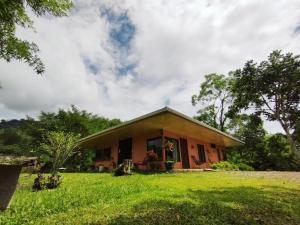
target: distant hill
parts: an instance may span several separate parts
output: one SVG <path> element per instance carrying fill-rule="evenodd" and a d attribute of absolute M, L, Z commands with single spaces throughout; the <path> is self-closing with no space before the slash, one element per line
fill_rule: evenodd
<path fill-rule="evenodd" d="M 23 119 L 20 120 L 14 119 L 10 120 L 7 120 L 9 121 L 3 120 L 1 120 L 0 125 L 0 129 L 7 128 L 15 128 L 20 126 L 26 121 Z"/>

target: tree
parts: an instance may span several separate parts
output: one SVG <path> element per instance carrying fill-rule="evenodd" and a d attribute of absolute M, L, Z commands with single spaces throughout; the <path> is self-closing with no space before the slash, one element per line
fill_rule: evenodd
<path fill-rule="evenodd" d="M 250 165 L 256 169 L 264 169 L 265 159 L 266 157 L 264 145 L 264 139 L 266 132 L 263 127 L 263 121 L 259 117 L 254 115 L 250 115 L 245 118 L 239 125 L 238 129 L 237 129 L 235 134 L 238 138 L 244 142 L 244 145 L 240 145 L 235 147 L 230 148 L 227 155 L 229 160 L 238 163 L 242 162 L 243 163 Z"/>
<path fill-rule="evenodd" d="M 262 61 L 260 64 L 254 63 L 253 59 L 245 64 L 244 68 L 236 70 L 234 73 L 234 80 L 232 92 L 233 92 L 235 97 L 233 106 L 231 107 L 231 111 L 238 111 L 252 109 L 256 115 L 263 115 L 268 121 L 278 121 L 285 132 L 289 144 L 296 157 L 300 160 L 300 152 L 297 141 L 294 134 L 296 131 L 296 125 L 299 121 L 300 115 L 300 56 L 295 56 L 291 53 L 283 54 L 279 51 L 273 51 L 269 56 L 267 61 Z"/>
<path fill-rule="evenodd" d="M 247 164 L 258 170 L 265 170 L 269 169 L 274 170 L 298 170 L 300 169 L 296 162 L 294 157 L 288 144 L 286 136 L 280 133 L 276 134 L 268 134 L 263 127 L 263 121 L 259 116 L 255 115 L 248 115 L 241 124 L 240 122 L 235 134 L 240 140 L 244 141 L 244 145 L 241 145 L 229 148 L 227 151 L 227 156 L 228 160 L 238 164 L 243 163 Z"/>
<path fill-rule="evenodd" d="M 17 128 L 8 128 L 4 129 L 0 129 L 0 154 L 9 155 L 22 156 L 26 156 L 31 154 L 29 146 L 30 146 L 30 142 L 32 141 L 32 138 L 21 130 Z"/>
<path fill-rule="evenodd" d="M 66 133 L 61 131 L 59 132 L 50 132 L 46 135 L 44 143 L 41 144 L 41 148 L 44 153 L 48 156 L 51 162 L 52 167 L 51 169 L 51 173 L 53 176 L 57 175 L 58 171 L 58 170 L 66 161 L 69 158 L 74 154 L 74 151 L 77 146 L 76 142 L 79 138 L 79 135 L 75 135 L 71 133 Z"/>
<path fill-rule="evenodd" d="M 40 16 L 48 14 L 54 16 L 62 16 L 66 15 L 68 10 L 72 7 L 72 1 L 70 0 L 0 0 L 0 57 L 8 62 L 14 59 L 26 62 L 30 66 L 32 66 L 37 74 L 40 74 L 44 72 L 44 65 L 40 59 L 37 54 L 39 50 L 37 45 L 33 43 L 19 39 L 16 35 L 16 30 L 17 26 L 25 28 L 33 28 L 33 22 L 30 18 L 26 11 L 26 8 L 30 8 L 33 13 L 37 16 Z"/>
<path fill-rule="evenodd" d="M 265 138 L 265 147 L 268 157 L 269 161 L 267 166 L 269 166 L 266 168 L 271 168 L 275 170 L 299 170 L 300 168 L 295 159 L 292 153 L 286 137 L 282 134 L 280 133 L 276 133 L 278 134 L 268 135 Z"/>
<path fill-rule="evenodd" d="M 45 134 L 52 132 L 59 132 L 72 133 L 83 137 L 110 127 L 117 125 L 121 122 L 119 119 L 108 119 L 79 109 L 74 106 L 72 106 L 70 110 L 65 110 L 61 109 L 53 113 L 41 112 L 37 120 L 30 118 L 20 120 L 2 121 L 0 123 L 0 153 L 4 154 L 23 155 L 33 155 L 42 157 L 46 163 L 46 168 L 51 167 L 51 162 L 45 157 L 45 152 L 39 151 L 39 147 L 44 141 Z M 82 169 L 87 169 L 92 164 L 89 164 L 94 156 L 94 152 L 86 150 L 80 155 L 76 155 L 72 156 L 65 162 L 64 166 L 71 170 L 75 169 L 80 165 Z"/>
<path fill-rule="evenodd" d="M 209 74 L 205 76 L 205 80 L 200 86 L 200 90 L 198 95 L 192 95 L 192 103 L 195 107 L 198 103 L 198 105 L 202 106 L 198 112 L 199 115 L 194 117 L 197 119 L 205 123 L 222 131 L 226 131 L 229 120 L 227 113 L 230 106 L 232 102 L 231 88 L 231 77 L 220 74 L 212 73 L 214 74 Z"/>

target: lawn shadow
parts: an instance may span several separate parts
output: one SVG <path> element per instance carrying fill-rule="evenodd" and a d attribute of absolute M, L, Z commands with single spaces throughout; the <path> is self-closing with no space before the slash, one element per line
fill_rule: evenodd
<path fill-rule="evenodd" d="M 203 224 L 207 225 L 212 224 L 241 224 L 254 225 L 259 224 L 278 225 L 285 224 L 296 225 L 300 224 L 300 192 L 296 190 L 270 186 L 266 186 L 261 188 L 256 188 L 245 186 L 239 186 L 241 187 L 224 188 L 209 190 L 188 190 L 186 194 L 181 195 L 177 194 L 172 195 L 171 198 L 165 199 L 149 200 L 141 201 L 130 208 L 130 213 L 125 215 L 119 215 L 111 219 L 107 224 L 116 225 L 134 224 L 138 225 L 147 224 L 161 224 L 165 225 L 172 224 Z"/>

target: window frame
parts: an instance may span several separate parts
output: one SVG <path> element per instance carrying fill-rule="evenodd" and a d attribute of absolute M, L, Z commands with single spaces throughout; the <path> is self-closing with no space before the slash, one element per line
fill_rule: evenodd
<path fill-rule="evenodd" d="M 162 136 L 158 136 L 156 137 L 147 139 L 146 142 L 146 149 L 147 153 L 150 149 L 148 149 L 148 142 L 151 141 L 159 139 L 161 139 L 161 147 L 160 145 L 161 150 L 161 154 L 160 156 L 162 157 L 159 157 L 159 156 L 156 151 L 157 157 L 158 155 L 158 160 L 156 161 L 163 161 L 163 138 Z"/>
<path fill-rule="evenodd" d="M 111 161 L 112 159 L 112 148 L 110 147 L 106 147 L 108 148 L 97 148 L 95 152 L 95 161 Z M 106 157 L 104 152 L 106 151 L 109 151 L 109 158 L 108 156 Z M 100 154 L 101 157 L 99 157 L 99 151 L 100 152 L 103 154 Z M 104 158 L 101 158 L 102 156 Z"/>
<path fill-rule="evenodd" d="M 179 139 L 170 137 L 166 137 L 165 135 L 164 140 L 164 141 L 170 139 L 175 140 L 177 145 L 177 158 L 178 159 L 174 160 L 174 154 L 173 156 L 173 157 L 172 157 L 175 162 L 181 162 L 181 151 L 179 143 Z M 167 153 L 165 150 L 165 159 L 167 162 Z"/>
<path fill-rule="evenodd" d="M 206 163 L 207 162 L 206 157 L 205 145 L 201 144 L 197 144 L 197 150 L 198 154 L 199 162 L 204 163 Z M 199 150 L 199 146 L 202 146 L 201 150 L 200 148 Z M 201 151 L 202 151 L 203 151 L 202 153 Z M 200 151 L 201 153 L 200 155 Z"/>

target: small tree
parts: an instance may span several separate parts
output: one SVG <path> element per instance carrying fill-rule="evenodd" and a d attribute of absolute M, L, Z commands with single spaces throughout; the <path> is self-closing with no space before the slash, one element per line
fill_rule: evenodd
<path fill-rule="evenodd" d="M 233 100 L 231 92 L 231 76 L 225 76 L 222 74 L 218 74 L 214 73 L 212 74 L 205 75 L 205 80 L 200 86 L 200 90 L 198 94 L 192 96 L 192 102 L 193 106 L 200 105 L 201 108 L 198 111 L 198 115 L 194 118 L 205 123 L 222 131 L 226 131 L 230 119 L 227 114 L 229 107 Z"/>
<path fill-rule="evenodd" d="M 52 176 L 56 176 L 58 172 L 58 169 L 65 163 L 67 159 L 73 155 L 75 150 L 77 146 L 76 141 L 78 140 L 79 136 L 71 133 L 67 133 L 63 132 L 59 131 L 61 132 L 49 132 L 46 136 L 45 141 L 41 146 L 42 150 L 46 153 L 49 158 L 52 165 L 51 172 Z"/>

